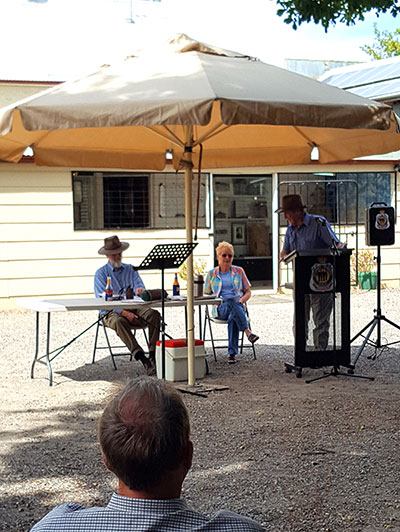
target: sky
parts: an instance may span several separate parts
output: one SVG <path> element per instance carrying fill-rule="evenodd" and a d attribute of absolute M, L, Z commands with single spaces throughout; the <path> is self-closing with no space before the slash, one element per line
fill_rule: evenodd
<path fill-rule="evenodd" d="M 373 43 L 374 38 L 373 24 L 378 23 L 378 29 L 392 31 L 400 26 L 400 20 L 387 15 L 368 14 L 365 21 L 350 27 L 338 23 L 326 33 L 323 28 L 314 24 L 302 24 L 296 31 L 283 22 L 283 18 L 276 15 L 277 6 L 274 0 L 164 0 L 159 2 L 136 0 L 46 0 L 0 0 L 0 79 L 36 79 L 61 81 L 83 75 L 106 63 L 111 63 L 134 53 L 136 49 L 155 45 L 178 33 L 186 33 L 191 37 L 211 44 L 257 57 L 265 62 L 283 67 L 286 59 L 313 59 L 339 61 L 370 61 L 370 57 L 360 50 L 360 46 Z M 133 14 L 134 24 L 125 21 Z"/>

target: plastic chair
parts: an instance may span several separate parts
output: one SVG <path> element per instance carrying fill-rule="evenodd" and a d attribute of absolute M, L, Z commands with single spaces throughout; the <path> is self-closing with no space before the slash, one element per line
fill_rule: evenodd
<path fill-rule="evenodd" d="M 104 349 L 108 349 L 115 371 L 117 367 L 114 359 L 119 356 L 129 356 L 132 362 L 132 353 L 128 352 L 115 352 L 115 349 L 126 349 L 126 346 L 124 344 L 116 345 L 111 345 L 111 344 L 107 330 L 108 329 L 114 332 L 113 329 L 108 328 L 105 324 L 102 318 L 99 315 L 99 321 L 98 319 L 95 335 L 93 354 L 92 359 L 92 363 L 95 363 L 96 351 Z M 149 344 L 148 335 L 146 331 L 147 327 L 138 327 L 132 327 L 133 334 L 136 335 L 136 331 L 141 330 L 145 338 L 148 351 L 149 349 Z M 99 330 L 101 328 L 103 329 L 106 342 L 107 345 L 98 345 L 99 335 Z"/>
<path fill-rule="evenodd" d="M 217 360 L 216 349 L 221 348 L 228 349 L 228 343 L 227 345 L 228 338 L 215 338 L 213 333 L 212 326 L 214 324 L 219 325 L 223 325 L 227 328 L 228 322 L 217 317 L 213 317 L 209 309 L 208 305 L 206 305 L 205 310 L 205 316 L 203 334 L 203 338 L 204 342 L 210 341 L 212 346 L 214 358 L 215 362 Z M 256 356 L 255 345 L 247 340 L 247 337 L 242 330 L 241 337 L 239 340 L 240 350 L 240 354 L 243 354 L 243 349 L 248 348 L 252 348 L 253 357 L 254 359 L 258 358 Z M 250 318 L 248 308 L 246 304 L 245 310 L 248 323 L 250 329 Z M 207 326 L 209 330 L 210 339 L 206 339 Z M 216 342 L 224 342 L 224 345 L 217 345 Z M 245 338 L 247 341 L 247 344 L 245 344 Z"/>

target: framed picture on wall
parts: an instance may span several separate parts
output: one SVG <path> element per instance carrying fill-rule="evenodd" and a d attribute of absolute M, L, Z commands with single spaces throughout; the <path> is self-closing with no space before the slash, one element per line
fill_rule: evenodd
<path fill-rule="evenodd" d="M 246 242 L 246 224 L 244 223 L 232 223 L 232 242 L 234 245 L 237 244 L 245 244 Z"/>

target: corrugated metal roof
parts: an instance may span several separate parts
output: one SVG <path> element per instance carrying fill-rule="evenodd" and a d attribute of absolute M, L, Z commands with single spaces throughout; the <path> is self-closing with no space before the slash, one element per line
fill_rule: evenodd
<path fill-rule="evenodd" d="M 39 85 L 50 86 L 58 84 L 63 83 L 63 81 L 59 81 L 39 80 L 40 79 L 36 80 L 27 79 L 29 80 L 21 79 L 4 79 L 0 78 L 0 83 L 3 84 L 25 85 Z"/>
<path fill-rule="evenodd" d="M 326 72 L 337 68 L 355 64 L 358 62 L 352 61 L 324 60 L 304 59 L 286 58 L 285 61 L 285 68 L 291 71 L 310 77 L 317 78 Z"/>
<path fill-rule="evenodd" d="M 331 70 L 322 75 L 319 80 L 329 84 L 349 91 L 361 96 L 377 100 L 392 100 L 400 97 L 400 56 L 387 59 L 346 67 Z"/>

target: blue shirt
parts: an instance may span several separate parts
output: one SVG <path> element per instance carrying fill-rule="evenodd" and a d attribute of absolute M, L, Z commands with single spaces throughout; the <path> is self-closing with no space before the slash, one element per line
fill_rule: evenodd
<path fill-rule="evenodd" d="M 106 287 L 107 277 L 111 277 L 111 285 L 114 294 L 123 294 L 126 289 L 131 286 L 135 295 L 138 288 L 145 290 L 145 286 L 138 272 L 130 265 L 122 263 L 120 268 L 117 270 L 113 268 L 109 262 L 108 262 L 96 271 L 94 278 L 94 291 L 96 297 L 102 297 Z M 121 309 L 114 309 L 113 312 L 121 313 Z M 106 311 L 102 311 L 103 315 Z"/>
<path fill-rule="evenodd" d="M 213 516 L 203 515 L 189 507 L 183 499 L 154 500 L 150 499 L 134 499 L 114 494 L 106 507 L 97 507 L 87 508 L 75 503 L 69 503 L 58 506 L 53 509 L 32 528 L 30 532 L 152 532 L 156 530 L 160 532 L 168 532 L 172 531 L 187 532 L 264 532 L 264 528 L 253 520 L 228 511 L 219 511 Z"/>
<path fill-rule="evenodd" d="M 326 249 L 333 247 L 331 237 L 337 244 L 339 241 L 325 217 L 306 213 L 301 226 L 297 227 L 289 225 L 286 232 L 283 245 L 283 249 L 289 253 L 295 250 L 303 250 Z M 318 222 L 317 220 L 322 220 L 324 225 Z"/>
<path fill-rule="evenodd" d="M 232 280 L 232 275 L 230 269 L 227 273 L 220 272 L 220 276 L 222 281 L 222 286 L 220 294 L 220 297 L 224 300 L 235 298 L 236 293 L 235 293 Z"/>
<path fill-rule="evenodd" d="M 251 286 L 243 268 L 233 265 L 232 264 L 230 272 L 232 278 L 233 294 L 233 298 L 240 298 Z M 204 294 L 209 295 L 213 294 L 219 298 L 221 296 L 222 284 L 221 272 L 219 266 L 218 266 L 208 272 L 205 280 L 204 289 Z M 214 317 L 218 316 L 217 306 L 213 306 L 212 313 Z"/>

